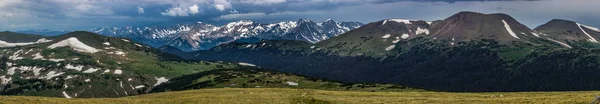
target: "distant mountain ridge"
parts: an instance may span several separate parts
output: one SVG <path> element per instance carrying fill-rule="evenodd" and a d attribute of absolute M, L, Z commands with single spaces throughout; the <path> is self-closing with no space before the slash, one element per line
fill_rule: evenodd
<path fill-rule="evenodd" d="M 209 49 L 217 45 L 234 41 L 241 39 L 251 38 L 283 40 L 300 40 L 315 43 L 338 35 L 359 27 L 364 24 L 357 22 L 337 22 L 331 19 L 321 22 L 316 22 L 306 19 L 300 19 L 296 21 L 287 21 L 267 24 L 244 20 L 229 23 L 222 26 L 217 26 L 200 22 L 189 24 L 181 24 L 174 26 L 158 27 L 160 26 L 140 27 L 125 27 L 119 28 L 115 27 L 97 28 L 91 29 L 88 31 L 108 36 L 126 38 L 156 47 L 167 45 L 175 47 L 185 51 L 191 51 Z"/>

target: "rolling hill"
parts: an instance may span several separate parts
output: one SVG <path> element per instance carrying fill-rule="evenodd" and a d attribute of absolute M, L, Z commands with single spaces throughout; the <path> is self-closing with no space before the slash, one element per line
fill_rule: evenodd
<path fill-rule="evenodd" d="M 4 32 L 0 34 L 7 42 L 0 43 L 2 52 L 0 62 L 0 94 L 5 95 L 53 96 L 60 97 L 112 97 L 127 96 L 147 93 L 154 87 L 164 82 L 173 77 L 215 69 L 224 68 L 236 68 L 238 64 L 194 61 L 184 61 L 173 55 L 160 52 L 145 45 L 133 42 L 129 40 L 117 38 L 107 37 L 88 32 L 83 32 L 79 31 L 57 36 L 42 36 Z M 10 38 L 17 35 L 20 38 Z"/>

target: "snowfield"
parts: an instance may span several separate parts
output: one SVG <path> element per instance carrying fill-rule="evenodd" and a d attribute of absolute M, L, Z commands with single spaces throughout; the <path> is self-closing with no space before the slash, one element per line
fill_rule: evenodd
<path fill-rule="evenodd" d="M 430 33 L 428 29 L 423 29 L 419 27 L 418 26 L 416 33 L 416 35 L 423 34 L 429 35 L 429 33 Z"/>
<path fill-rule="evenodd" d="M 117 69 L 117 70 L 114 71 L 114 74 L 122 74 L 122 70 Z"/>
<path fill-rule="evenodd" d="M 12 79 L 11 77 L 7 77 L 4 75 L 2 76 L 0 76 L 1 84 L 4 85 L 8 84 Z"/>
<path fill-rule="evenodd" d="M 395 48 L 395 45 L 390 45 L 392 46 L 388 46 L 387 48 L 384 49 L 387 51 L 389 51 Z"/>
<path fill-rule="evenodd" d="M 568 48 L 573 48 L 571 46 L 565 43 L 552 39 L 550 38 L 546 38 L 549 40 L 560 44 Z"/>
<path fill-rule="evenodd" d="M 92 73 L 97 71 L 101 69 L 93 68 L 89 68 L 88 70 L 81 72 L 84 73 Z"/>
<path fill-rule="evenodd" d="M 509 32 L 510 35 L 518 39 L 520 39 L 514 32 L 510 27 L 510 25 L 504 20 L 501 21 L 505 24 L 504 25 L 505 29 Z"/>
<path fill-rule="evenodd" d="M 237 63 L 240 65 L 245 66 L 257 66 L 253 64 L 240 62 L 241 63 Z"/>
<path fill-rule="evenodd" d="M 54 77 L 60 76 L 60 75 L 64 74 L 64 72 L 60 72 L 56 73 L 55 71 L 51 71 L 47 73 L 46 76 L 40 77 L 43 79 L 49 80 L 50 79 Z"/>
<path fill-rule="evenodd" d="M 65 67 L 65 69 L 70 69 L 80 71 L 82 70 L 84 66 L 82 65 L 72 66 L 71 64 L 67 64 Z"/>
<path fill-rule="evenodd" d="M 161 77 L 159 78 L 155 77 L 155 78 L 157 81 L 154 86 L 157 86 L 163 83 L 168 81 L 169 79 L 164 78 L 166 77 Z"/>
<path fill-rule="evenodd" d="M 287 81 L 286 83 L 291 86 L 297 86 L 300 85 L 296 82 Z"/>
<path fill-rule="evenodd" d="M 402 34 L 401 38 L 404 39 L 405 39 L 409 38 L 409 34 Z"/>
<path fill-rule="evenodd" d="M 380 38 L 386 39 L 392 36 L 390 35 L 392 34 L 386 34 Z"/>
<path fill-rule="evenodd" d="M 65 98 L 73 98 L 67 94 L 66 91 L 63 91 L 62 93 Z"/>
<path fill-rule="evenodd" d="M 0 47 L 11 47 L 22 46 L 35 44 L 42 43 L 50 42 L 53 40 L 48 40 L 44 38 L 40 39 L 38 41 L 34 42 L 18 43 L 9 43 L 5 41 L 0 40 Z"/>
<path fill-rule="evenodd" d="M 76 38 L 74 37 L 70 37 L 72 38 L 67 39 L 51 45 L 47 48 L 53 49 L 55 48 L 66 47 L 70 47 L 75 50 L 80 52 L 93 53 L 98 52 L 99 50 L 95 48 L 89 46 L 83 43 Z"/>
<path fill-rule="evenodd" d="M 598 41 L 585 31 L 582 27 L 586 27 L 586 28 L 590 26 L 586 26 L 579 23 L 577 23 L 578 26 L 580 30 L 590 38 L 589 41 L 593 42 L 598 43 Z"/>

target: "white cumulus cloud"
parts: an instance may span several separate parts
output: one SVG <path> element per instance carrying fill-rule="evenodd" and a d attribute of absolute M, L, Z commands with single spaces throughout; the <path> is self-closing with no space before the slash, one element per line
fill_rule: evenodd
<path fill-rule="evenodd" d="M 225 6 L 221 4 L 215 4 L 214 6 L 216 7 L 214 8 L 220 11 L 224 11 L 225 10 Z"/>
<path fill-rule="evenodd" d="M 197 4 L 193 4 L 195 5 L 189 7 L 188 9 L 189 9 L 191 14 L 195 14 L 199 13 L 199 8 Z"/>
<path fill-rule="evenodd" d="M 138 10 L 137 10 L 139 14 L 143 14 L 145 12 L 143 7 L 137 7 Z"/>
<path fill-rule="evenodd" d="M 200 13 L 199 6 L 196 4 L 194 4 L 190 6 L 181 6 L 173 7 L 163 12 L 161 12 L 162 15 L 171 16 L 187 16 L 196 14 Z"/>
<path fill-rule="evenodd" d="M 231 2 L 230 2 L 226 0 L 215 0 L 213 1 L 215 9 L 220 11 L 224 11 L 224 10 L 232 8 Z"/>

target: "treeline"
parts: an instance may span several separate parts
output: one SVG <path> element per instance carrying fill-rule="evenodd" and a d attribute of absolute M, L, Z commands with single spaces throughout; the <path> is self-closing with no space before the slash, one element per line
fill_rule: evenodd
<path fill-rule="evenodd" d="M 510 54 L 500 54 L 504 50 L 510 49 L 511 47 L 499 45 L 495 41 L 484 40 L 480 41 L 464 42 L 456 46 L 448 46 L 443 43 L 427 42 L 410 47 L 404 47 L 410 49 L 397 49 L 399 54 L 384 58 L 362 57 L 342 57 L 322 52 L 311 53 L 283 51 L 276 48 L 265 48 L 257 50 L 231 47 L 217 51 L 200 51 L 188 56 L 198 60 L 221 61 L 235 61 L 251 63 L 264 68 L 303 75 L 318 78 L 322 78 L 344 82 L 355 83 L 383 83 L 396 84 L 432 90 L 447 91 L 552 91 L 575 90 L 595 90 L 600 89 L 600 72 L 599 49 L 576 49 L 536 48 L 529 53 L 516 53 L 518 54 L 527 54 L 515 60 L 508 61 L 501 56 Z M 399 52 L 403 50 L 411 50 L 409 51 Z"/>

